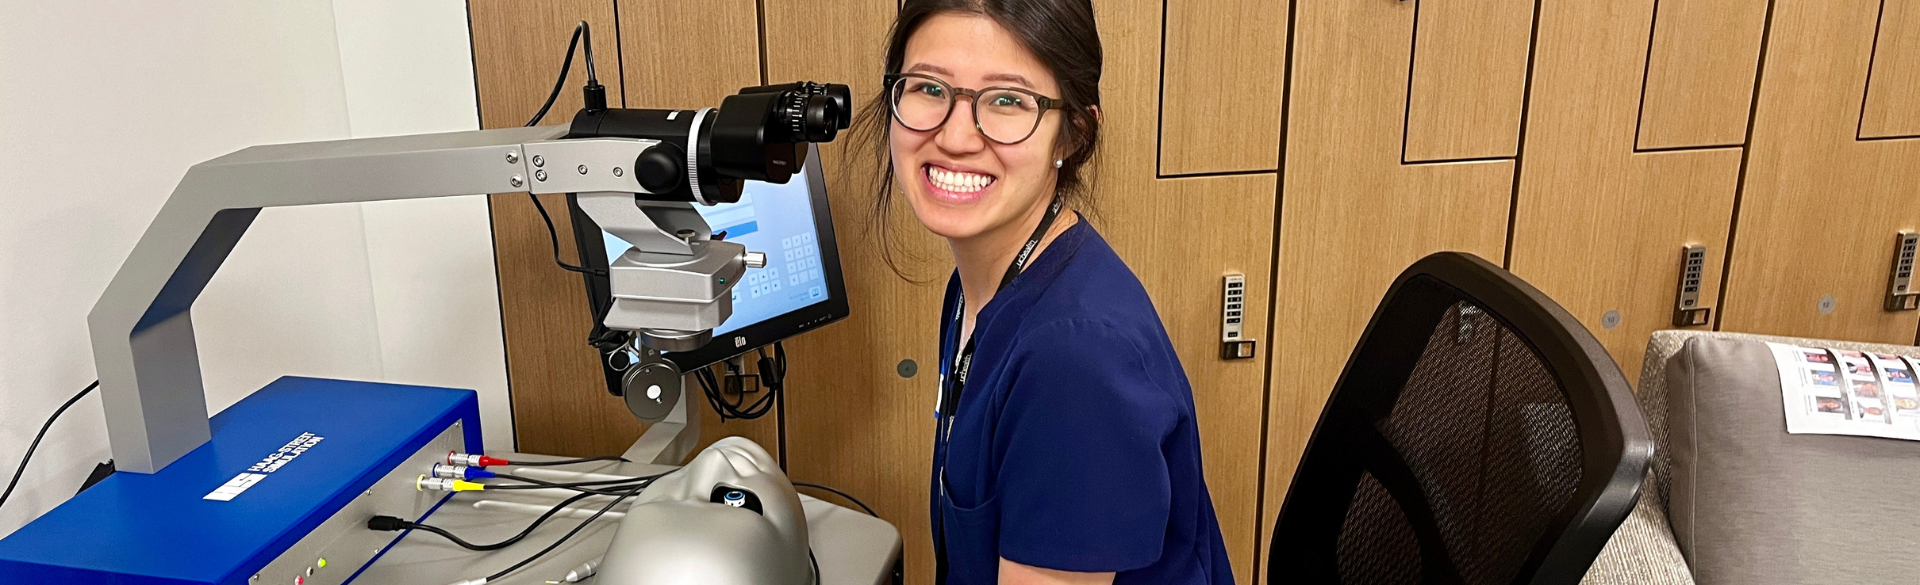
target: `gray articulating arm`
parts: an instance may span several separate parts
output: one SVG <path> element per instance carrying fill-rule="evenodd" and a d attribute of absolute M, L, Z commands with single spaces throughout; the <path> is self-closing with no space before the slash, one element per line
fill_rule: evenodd
<path fill-rule="evenodd" d="M 612 271 L 618 315 L 608 315 L 609 326 L 619 329 L 657 329 L 686 336 L 717 325 L 730 314 L 729 289 L 744 270 L 748 255 L 735 243 L 705 241 L 707 227 L 686 203 L 635 203 L 634 193 L 644 193 L 631 168 L 638 154 L 655 141 L 613 138 L 561 140 L 565 127 L 549 126 L 252 147 L 191 167 L 93 308 L 88 320 L 116 468 L 152 474 L 211 438 L 190 307 L 263 207 L 429 198 L 503 192 L 577 193 L 590 216 L 637 246 Z M 659 271 L 657 265 L 698 266 L 704 271 L 689 277 L 690 269 Z M 663 278 L 635 280 L 651 269 Z"/>

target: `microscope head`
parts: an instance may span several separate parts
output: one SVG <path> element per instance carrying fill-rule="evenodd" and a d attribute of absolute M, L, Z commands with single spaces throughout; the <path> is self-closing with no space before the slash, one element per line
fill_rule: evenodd
<path fill-rule="evenodd" d="M 629 251 L 609 260 L 608 278 L 613 303 L 598 324 L 612 330 L 633 332 L 642 346 L 661 351 L 690 351 L 708 344 L 713 329 L 731 317 L 731 290 L 749 269 L 766 265 L 766 254 L 712 238 L 711 228 L 692 205 L 715 205 L 740 202 L 746 180 L 783 184 L 802 168 L 809 143 L 829 142 L 851 123 L 851 94 L 846 85 L 802 82 L 746 88 L 724 99 L 720 107 L 695 110 L 633 109 L 586 109 L 576 115 L 558 149 L 604 147 L 619 154 L 600 161 L 532 171 L 536 183 L 577 181 L 569 167 L 586 177 L 593 169 L 632 170 L 618 191 L 574 189 L 575 204 L 602 229 L 631 244 Z M 536 165 L 558 158 L 550 156 L 534 160 Z"/>

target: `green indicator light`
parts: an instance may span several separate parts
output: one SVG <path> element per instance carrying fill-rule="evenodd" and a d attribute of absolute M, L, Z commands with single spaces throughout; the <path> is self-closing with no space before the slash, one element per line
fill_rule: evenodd
<path fill-rule="evenodd" d="M 724 278 L 719 278 L 718 280 L 719 284 L 724 284 L 726 283 L 726 279 Z"/>
<path fill-rule="evenodd" d="M 326 559 L 320 558 L 317 562 L 317 566 L 320 568 L 325 568 L 328 563 Z"/>

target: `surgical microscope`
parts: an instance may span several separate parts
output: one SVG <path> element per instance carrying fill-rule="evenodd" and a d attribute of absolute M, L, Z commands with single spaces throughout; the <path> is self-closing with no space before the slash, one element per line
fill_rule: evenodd
<path fill-rule="evenodd" d="M 0 541 L 0 583 L 327 585 L 346 583 L 548 583 L 579 580 L 622 585 L 739 585 L 878 584 L 897 579 L 901 542 L 897 530 L 883 520 L 800 495 L 768 452 L 744 438 L 723 439 L 680 467 L 700 437 L 679 373 L 660 353 L 699 348 L 731 313 L 730 290 L 766 256 L 715 236 L 694 206 L 738 201 L 744 181 L 786 182 L 800 168 L 809 144 L 830 141 L 850 123 L 851 105 L 847 86 L 797 83 L 744 88 L 714 108 L 684 110 L 607 108 L 593 100 L 569 124 L 249 147 L 190 167 L 102 295 L 88 319 L 116 472 Z M 484 450 L 473 390 L 283 376 L 209 419 L 190 308 L 262 208 L 502 193 L 574 194 L 583 213 L 633 246 L 608 267 L 613 302 L 600 321 L 609 329 L 628 332 L 640 360 L 629 386 L 665 389 L 649 397 L 671 406 L 620 459 L 565 460 Z M 526 542 L 478 557 L 424 532 L 466 530 L 469 537 L 512 534 L 538 511 L 546 512 L 511 540 Z M 510 487 L 483 479 L 518 477 Z"/>

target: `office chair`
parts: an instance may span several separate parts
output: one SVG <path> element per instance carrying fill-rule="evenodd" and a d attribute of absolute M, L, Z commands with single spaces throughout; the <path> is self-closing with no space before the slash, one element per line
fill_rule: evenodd
<path fill-rule="evenodd" d="M 1444 252 L 1421 259 L 1399 276 L 1374 314 L 1332 393 L 1294 475 L 1269 547 L 1267 583 L 1426 584 L 1575 584 L 1636 503 L 1654 445 L 1625 378 L 1594 337 L 1554 301 L 1507 271 L 1469 254 Z"/>

